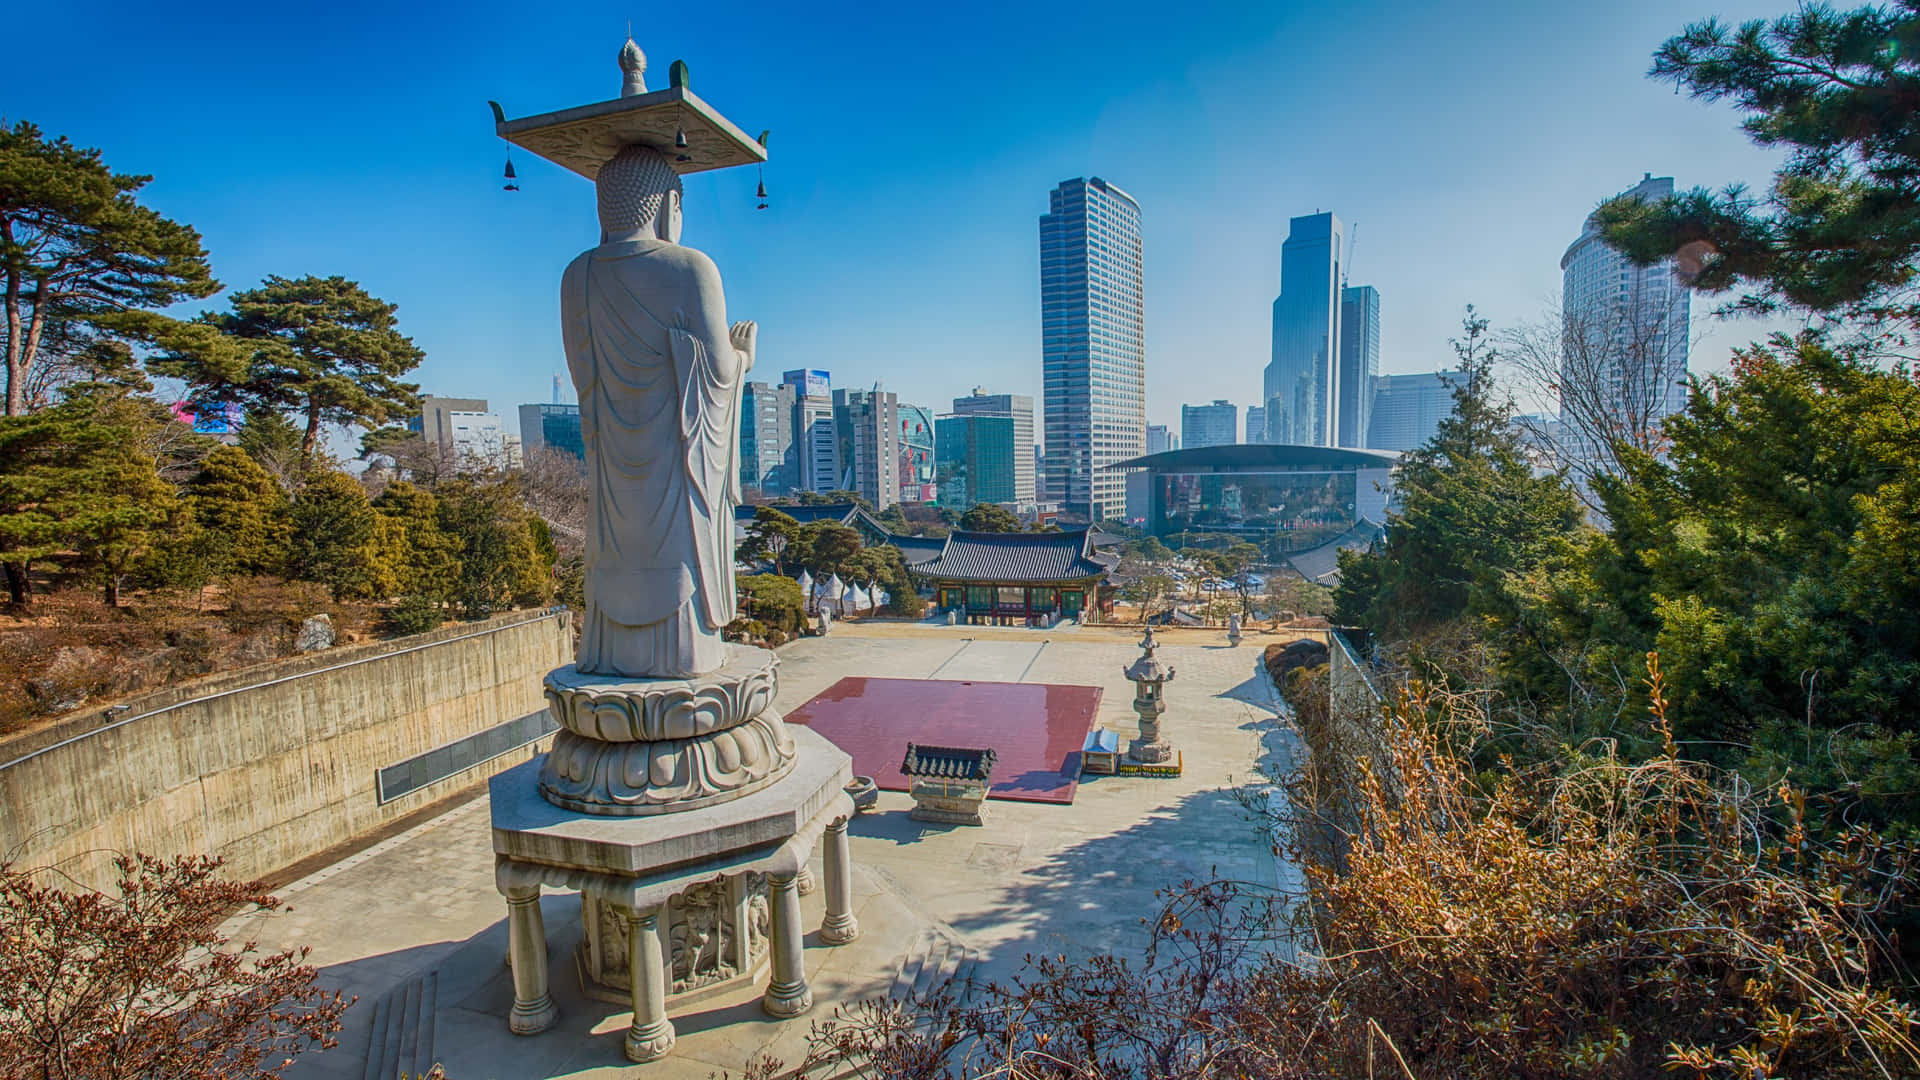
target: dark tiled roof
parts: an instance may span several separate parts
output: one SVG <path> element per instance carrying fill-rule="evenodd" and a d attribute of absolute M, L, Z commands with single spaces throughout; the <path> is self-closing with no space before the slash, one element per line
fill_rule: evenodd
<path fill-rule="evenodd" d="M 948 539 L 941 537 L 924 537 L 894 534 L 889 536 L 888 543 L 900 550 L 904 562 L 910 567 L 915 567 L 939 556 L 945 548 Z"/>
<path fill-rule="evenodd" d="M 937 580 L 1024 583 L 1047 583 L 1079 580 L 1103 575 L 1115 565 L 1113 559 L 1092 554 L 1087 529 L 1069 532 L 997 533 L 955 531 L 951 533 L 939 555 L 914 565 L 915 572 Z"/>
<path fill-rule="evenodd" d="M 1384 528 L 1362 517 L 1352 527 L 1325 543 L 1314 548 L 1295 553 L 1287 557 L 1287 562 L 1308 581 L 1327 583 L 1338 578 L 1338 554 L 1340 550 L 1364 550 L 1370 547 L 1384 535 Z"/>
<path fill-rule="evenodd" d="M 909 743 L 901 768 L 901 772 L 909 776 L 929 777 L 938 779 L 988 781 L 997 757 L 996 751 L 990 748 L 983 749 L 944 747 Z"/>
<path fill-rule="evenodd" d="M 855 503 L 829 503 L 809 505 L 791 505 L 769 504 L 770 508 L 780 511 L 802 524 L 823 520 L 831 520 L 847 523 L 858 509 Z M 759 507 L 755 505 L 741 504 L 735 510 L 736 520 L 743 524 L 753 521 Z"/>

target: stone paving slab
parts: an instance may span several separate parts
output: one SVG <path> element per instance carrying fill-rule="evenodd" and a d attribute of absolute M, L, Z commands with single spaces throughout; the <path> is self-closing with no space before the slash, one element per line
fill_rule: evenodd
<path fill-rule="evenodd" d="M 811 1016 L 781 1023 L 763 1017 L 753 992 L 696 1005 L 697 1013 L 674 1018 L 680 1040 L 672 1056 L 644 1067 L 625 1062 L 620 1045 L 630 1015 L 580 994 L 569 951 L 578 934 L 578 897 L 554 893 L 543 900 L 560 1025 L 532 1039 L 513 1037 L 504 1023 L 512 992 L 505 964 L 504 903 L 493 888 L 488 804 L 483 797 L 282 889 L 289 909 L 237 921 L 231 932 L 272 949 L 307 944 L 326 984 L 360 995 L 336 1050 L 300 1058 L 290 1077 L 356 1080 L 363 1076 L 373 1003 L 415 975 L 438 974 L 434 1046 L 453 1080 L 532 1077 L 638 1077 L 704 1080 L 718 1071 L 737 1073 L 758 1052 L 797 1061 L 812 1020 L 830 1016 L 834 1005 L 884 993 L 909 951 L 929 928 L 952 933 L 981 954 L 980 974 L 1001 980 L 1017 971 L 1026 953 L 1137 952 L 1146 940 L 1145 920 L 1158 913 L 1155 890 L 1213 874 L 1288 886 L 1298 882 L 1291 868 L 1280 865 L 1234 795 L 1262 759 L 1283 769 L 1297 745 L 1280 721 L 1254 645 L 1227 648 L 1222 632 L 1173 635 L 1160 653 L 1178 673 L 1166 689 L 1165 735 L 1184 752 L 1185 774 L 1173 779 L 1086 777 L 1072 806 L 994 801 L 986 827 L 940 826 L 911 821 L 909 796 L 890 792 L 851 825 L 855 900 L 863 937 L 849 946 L 826 948 L 810 933 L 805 956 L 817 1003 Z M 1106 630 L 1067 637 L 1026 630 L 1012 643 L 978 629 L 881 625 L 838 624 L 829 638 L 803 640 L 783 649 L 778 707 L 788 711 L 844 676 L 969 677 L 1103 686 L 1099 723 L 1126 734 L 1136 729 L 1122 668 L 1138 655 L 1134 636 Z M 824 913 L 819 892 L 802 899 L 806 925 L 817 928 Z"/>

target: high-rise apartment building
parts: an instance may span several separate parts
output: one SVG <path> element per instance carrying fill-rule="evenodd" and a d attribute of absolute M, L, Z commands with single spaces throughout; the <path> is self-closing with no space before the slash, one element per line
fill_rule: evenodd
<path fill-rule="evenodd" d="M 1143 453 L 1145 421 L 1144 291 L 1140 207 L 1126 192 L 1096 177 L 1065 180 L 1049 193 L 1049 212 L 1040 219 L 1044 434 L 1047 494 L 1067 515 L 1092 520 L 1122 515 L 1125 504 L 1125 475 L 1107 467 Z"/>
<path fill-rule="evenodd" d="M 977 386 L 969 397 L 952 399 L 954 415 L 1004 416 L 1012 420 L 1012 444 L 1008 466 L 1011 470 L 1013 492 L 1005 498 L 985 501 L 1031 503 L 1037 501 L 1035 462 L 1035 435 L 1032 397 L 1026 395 L 1004 394 L 988 394 Z"/>
<path fill-rule="evenodd" d="M 1254 405 L 1248 407 L 1245 420 L 1245 442 L 1255 444 L 1268 442 L 1265 406 Z"/>
<path fill-rule="evenodd" d="M 1159 453 L 1179 449 L 1181 444 L 1180 437 L 1172 434 L 1167 425 L 1149 425 L 1146 432 L 1146 440 L 1145 453 Z"/>
<path fill-rule="evenodd" d="M 900 462 L 899 497 L 901 502 L 918 503 L 935 501 L 935 422 L 931 411 L 924 406 L 902 403 L 897 407 L 900 423 Z"/>
<path fill-rule="evenodd" d="M 1338 403 L 1335 445 L 1351 448 L 1365 448 L 1369 433 L 1370 415 L 1379 363 L 1379 293 L 1374 287 L 1362 285 L 1342 289 L 1339 347 Z"/>
<path fill-rule="evenodd" d="M 743 490 L 756 490 L 767 496 L 787 494 L 795 483 L 787 468 L 793 445 L 795 387 L 786 383 L 776 385 L 760 382 L 749 382 L 744 385 L 740 408 L 740 480 Z"/>
<path fill-rule="evenodd" d="M 1215 400 L 1209 405 L 1182 405 L 1181 443 L 1187 448 L 1235 444 L 1238 440 L 1238 407 L 1225 400 Z"/>
<path fill-rule="evenodd" d="M 577 404 L 533 403 L 519 406 L 518 412 L 522 444 L 524 451 L 548 448 L 564 452 L 584 461 L 584 452 L 580 408 Z"/>
<path fill-rule="evenodd" d="M 1337 434 L 1341 302 L 1346 251 L 1344 227 L 1331 211 L 1291 219 L 1288 236 L 1282 247 L 1280 294 L 1273 303 L 1271 359 L 1263 374 L 1263 398 L 1269 442 L 1332 446 Z"/>
<path fill-rule="evenodd" d="M 901 449 L 897 395 L 875 388 L 871 390 L 836 390 L 832 392 L 832 415 L 842 473 L 838 488 L 855 492 L 871 503 L 875 510 L 883 510 L 899 502 L 899 468 Z"/>
<path fill-rule="evenodd" d="M 1443 375 L 1431 373 L 1376 376 L 1367 448 L 1379 450 L 1408 451 L 1418 448 L 1433 437 L 1441 421 L 1451 413 L 1453 407 L 1452 386 Z"/>
<path fill-rule="evenodd" d="M 827 492 L 837 489 L 841 480 L 840 443 L 835 429 L 829 372 L 817 369 L 799 369 L 783 372 L 782 384 L 794 389 L 791 426 L 792 440 L 786 473 L 789 491 Z"/>
<path fill-rule="evenodd" d="M 1589 406 L 1590 416 L 1570 416 L 1564 403 L 1561 416 L 1562 447 L 1580 473 L 1580 463 L 1592 461 L 1598 451 L 1584 437 L 1599 425 L 1646 430 L 1685 407 L 1690 338 L 1690 290 L 1677 279 L 1671 259 L 1640 267 L 1603 241 L 1591 216 L 1563 257 L 1563 381 L 1585 388 L 1578 400 L 1612 405 L 1610 417 Z M 1674 178 L 1648 175 L 1625 195 L 1655 203 L 1674 194 Z"/>

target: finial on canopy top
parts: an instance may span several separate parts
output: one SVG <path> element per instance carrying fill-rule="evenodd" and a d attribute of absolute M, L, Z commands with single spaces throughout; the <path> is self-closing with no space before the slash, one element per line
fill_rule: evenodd
<path fill-rule="evenodd" d="M 619 53 L 618 62 L 623 74 L 621 97 L 631 97 L 646 93 L 645 74 L 647 63 L 645 55 L 638 45 L 629 37 Z"/>

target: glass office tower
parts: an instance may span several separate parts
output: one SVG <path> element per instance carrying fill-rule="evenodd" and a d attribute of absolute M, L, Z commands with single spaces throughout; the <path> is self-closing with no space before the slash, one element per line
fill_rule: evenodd
<path fill-rule="evenodd" d="M 1341 295 L 1345 249 L 1345 229 L 1334 214 L 1326 212 L 1291 219 L 1289 234 L 1282 247 L 1281 292 L 1272 307 L 1272 358 L 1264 373 L 1263 392 L 1269 443 L 1332 446 L 1338 433 L 1337 421 Z"/>
<path fill-rule="evenodd" d="M 1366 447 L 1375 383 L 1378 374 L 1380 320 L 1378 291 L 1370 286 L 1351 286 L 1343 289 L 1340 328 L 1337 435 L 1335 445 L 1352 448 Z"/>
<path fill-rule="evenodd" d="M 1068 515 L 1092 521 L 1125 514 L 1125 474 L 1107 467 L 1143 453 L 1145 421 L 1143 257 L 1139 205 L 1124 191 L 1097 178 L 1065 180 L 1049 193 L 1049 212 L 1040 218 L 1045 480 L 1047 495 Z"/>

